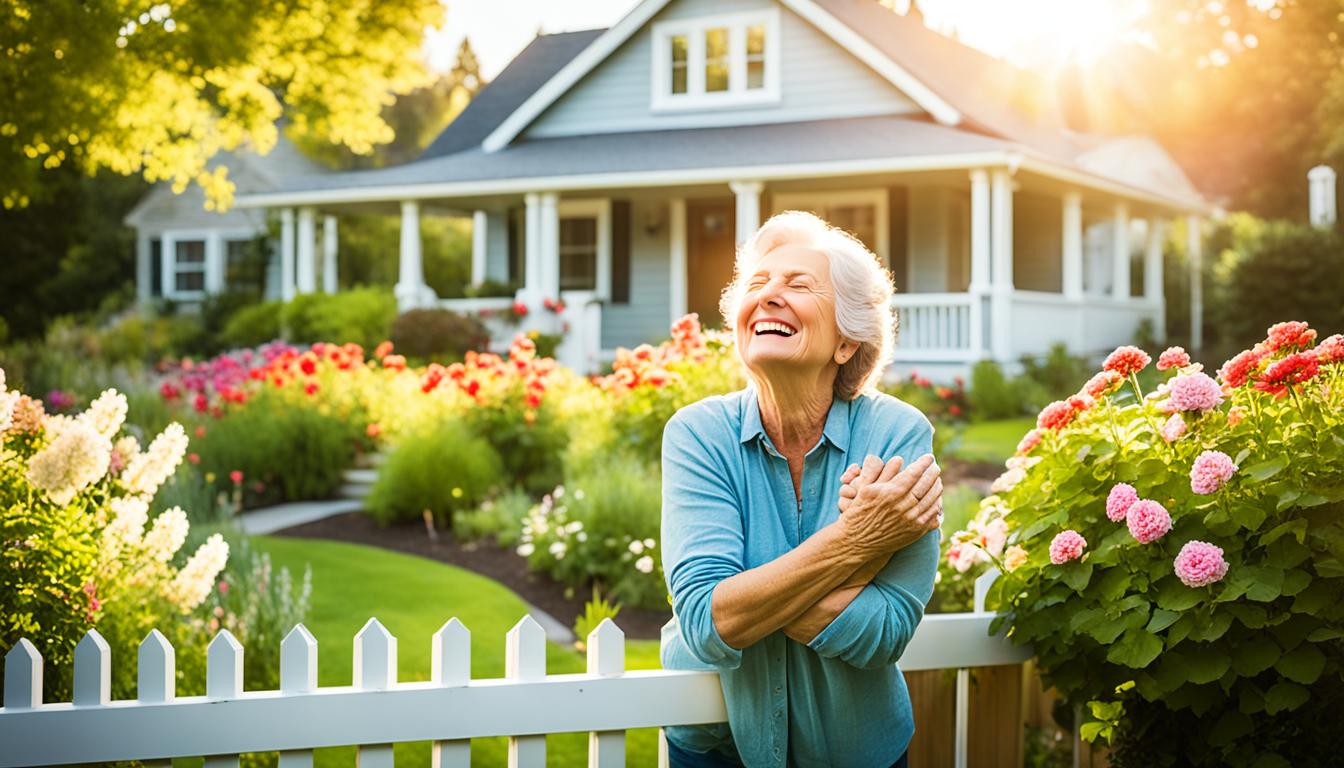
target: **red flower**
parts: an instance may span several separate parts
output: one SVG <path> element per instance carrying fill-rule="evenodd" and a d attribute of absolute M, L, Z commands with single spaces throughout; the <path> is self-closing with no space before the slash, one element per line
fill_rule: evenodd
<path fill-rule="evenodd" d="M 422 378 L 421 385 L 422 392 L 428 393 L 437 387 L 445 376 L 446 370 L 441 364 L 433 363 L 427 368 L 426 372 Z"/>
<path fill-rule="evenodd" d="M 542 398 L 540 394 L 534 391 L 529 391 L 525 399 L 526 405 L 531 408 L 537 408 L 541 403 Z"/>
<path fill-rule="evenodd" d="M 1124 382 L 1124 377 L 1115 371 L 1103 370 L 1092 377 L 1082 388 L 1081 393 L 1096 399 L 1108 394 L 1118 388 Z"/>
<path fill-rule="evenodd" d="M 1321 342 L 1315 349 L 1318 362 L 1322 365 L 1329 365 L 1344 362 L 1344 335 L 1334 334 Z"/>
<path fill-rule="evenodd" d="M 1040 429 L 1032 429 L 1025 434 L 1016 447 L 1016 454 L 1020 455 L 1024 455 L 1028 453 L 1040 443 L 1043 434 Z"/>
<path fill-rule="evenodd" d="M 943 386 L 939 386 L 936 390 L 937 396 L 941 399 L 948 399 L 953 396 L 953 392 L 950 388 Z"/>
<path fill-rule="evenodd" d="M 1180 368 L 1190 365 L 1191 360 L 1189 355 L 1182 347 L 1174 346 L 1165 350 L 1160 356 L 1156 366 L 1158 370 L 1167 370 L 1173 368 Z"/>
<path fill-rule="evenodd" d="M 392 353 L 394 347 L 392 342 L 385 340 L 376 346 L 373 357 L 380 360 Z"/>
<path fill-rule="evenodd" d="M 209 403 L 208 399 L 204 393 L 198 393 L 194 399 L 193 406 L 195 411 L 205 413 L 209 407 Z"/>
<path fill-rule="evenodd" d="M 1088 410 L 1095 404 L 1095 400 L 1090 396 L 1084 393 L 1080 393 L 1069 397 L 1066 402 L 1075 412 L 1082 412 Z"/>
<path fill-rule="evenodd" d="M 195 436 L 198 438 L 204 438 L 207 433 L 206 427 L 203 425 L 198 425 L 195 429 Z"/>
<path fill-rule="evenodd" d="M 381 434 L 382 430 L 381 424 L 377 422 L 371 422 L 366 427 L 366 435 L 370 438 L 376 438 Z"/>
<path fill-rule="evenodd" d="M 174 400 L 180 396 L 180 389 L 171 382 L 169 381 L 164 381 L 160 388 L 160 393 L 163 398 L 169 400 Z"/>
<path fill-rule="evenodd" d="M 949 413 L 954 416 L 957 416 L 961 414 L 962 410 L 958 405 L 954 404 L 949 406 Z"/>
<path fill-rule="evenodd" d="M 521 318 L 528 314 L 528 307 L 523 301 L 516 301 L 512 306 L 512 310 L 514 315 Z"/>
<path fill-rule="evenodd" d="M 481 385 L 479 380 L 473 379 L 469 381 L 462 387 L 466 393 L 473 398 L 477 396 Z"/>
<path fill-rule="evenodd" d="M 311 376 L 316 373 L 316 361 L 311 357 L 305 355 L 300 361 L 300 368 L 305 375 Z"/>
<path fill-rule="evenodd" d="M 1267 368 L 1255 385 L 1255 389 L 1273 394 L 1277 399 L 1287 396 L 1289 386 L 1306 382 L 1319 373 L 1319 363 L 1313 352 L 1299 352 L 1275 362 Z"/>
<path fill-rule="evenodd" d="M 319 385 L 315 382 L 310 382 L 305 386 L 304 391 L 306 395 L 311 396 L 315 395 L 319 390 Z"/>
<path fill-rule="evenodd" d="M 1044 408 L 1037 417 L 1037 428 L 1042 429 L 1058 430 L 1068 425 L 1073 419 L 1076 412 L 1073 406 L 1068 401 L 1055 401 Z"/>
<path fill-rule="evenodd" d="M 1310 346 L 1316 337 L 1316 331 L 1309 328 L 1308 323 L 1297 321 L 1289 321 L 1276 324 L 1267 329 L 1267 337 L 1264 343 L 1265 347 L 1268 351 L 1277 351 L 1286 347 L 1297 347 L 1304 348 Z"/>
<path fill-rule="evenodd" d="M 229 475 L 231 482 L 236 486 L 242 484 L 244 477 L 243 471 L 237 470 L 232 470 Z"/>
<path fill-rule="evenodd" d="M 193 452 L 188 454 L 187 458 L 190 463 L 197 466 L 200 462 L 200 458 L 198 454 Z"/>
<path fill-rule="evenodd" d="M 381 358 L 382 364 L 384 368 L 395 371 L 403 371 L 406 367 L 406 361 L 403 355 L 389 354 Z"/>
<path fill-rule="evenodd" d="M 1249 349 L 1239 353 L 1224 363 L 1217 373 L 1224 383 L 1233 388 L 1243 386 L 1267 354 L 1255 349 Z"/>
<path fill-rule="evenodd" d="M 1145 368 L 1151 361 L 1150 355 L 1135 346 L 1122 346 L 1115 349 L 1106 359 L 1103 364 L 1103 369 L 1107 371 L 1113 371 L 1125 377 L 1135 374 Z"/>

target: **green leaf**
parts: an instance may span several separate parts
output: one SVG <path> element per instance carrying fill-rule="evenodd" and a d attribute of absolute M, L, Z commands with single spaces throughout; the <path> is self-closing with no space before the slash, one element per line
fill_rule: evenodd
<path fill-rule="evenodd" d="M 1268 617 L 1266 609 L 1260 606 L 1237 602 L 1226 604 L 1223 610 L 1235 617 L 1246 627 L 1252 629 L 1262 628 L 1267 623 Z"/>
<path fill-rule="evenodd" d="M 1246 714 L 1254 714 L 1265 710 L 1264 694 L 1257 685 L 1249 681 L 1242 681 L 1239 687 L 1238 710 Z"/>
<path fill-rule="evenodd" d="M 1317 680 L 1324 669 L 1326 662 L 1326 656 L 1314 645 L 1308 643 L 1300 645 L 1288 653 L 1283 655 L 1274 666 L 1277 671 L 1283 674 L 1286 678 L 1305 685 L 1309 685 Z"/>
<path fill-rule="evenodd" d="M 1188 587 L 1178 580 L 1173 578 L 1165 581 L 1159 589 L 1156 602 L 1160 608 L 1171 611 L 1185 611 L 1199 603 L 1204 597 L 1204 591 Z"/>
<path fill-rule="evenodd" d="M 1303 543 L 1308 525 L 1307 520 L 1299 518 L 1281 524 L 1271 529 L 1260 538 L 1260 545 L 1267 546 L 1282 536 L 1291 533 L 1299 543 Z"/>
<path fill-rule="evenodd" d="M 1139 475 L 1137 468 L 1132 462 L 1125 461 L 1115 465 L 1114 476 L 1117 481 L 1122 482 L 1131 483 L 1138 479 Z M 1131 445 L 1130 450 L 1135 448 Z"/>
<path fill-rule="evenodd" d="M 1190 633 L 1190 640 L 1210 642 L 1219 639 L 1230 628 L 1233 618 L 1232 614 L 1225 612 L 1217 612 L 1207 622 L 1197 623 Z"/>
<path fill-rule="evenodd" d="M 1322 642 L 1334 639 L 1344 638 L 1344 630 L 1322 627 L 1310 633 L 1305 640 L 1312 642 Z"/>
<path fill-rule="evenodd" d="M 1134 668 L 1145 668 L 1162 652 L 1163 643 L 1154 633 L 1139 629 L 1129 629 L 1122 638 L 1111 646 L 1106 657 L 1108 661 Z"/>
<path fill-rule="evenodd" d="M 1098 582 L 1096 590 L 1100 599 L 1106 602 L 1118 601 L 1128 588 L 1132 580 L 1132 573 L 1120 567 L 1113 567 L 1106 570 L 1106 571 Z"/>
<path fill-rule="evenodd" d="M 1209 743 L 1215 746 L 1222 746 L 1231 743 L 1237 739 L 1250 733 L 1253 727 L 1252 718 L 1235 710 L 1227 710 L 1209 733 Z"/>
<path fill-rule="evenodd" d="M 1282 711 L 1291 711 L 1305 704 L 1310 698 L 1310 691 L 1303 686 L 1284 680 L 1279 680 L 1265 693 L 1265 706 L 1267 714 L 1272 715 Z"/>
<path fill-rule="evenodd" d="M 1240 643 L 1233 644 L 1231 652 L 1233 669 L 1240 675 L 1247 677 L 1256 675 L 1274 665 L 1282 656 L 1282 652 L 1279 646 L 1272 640 L 1267 637 L 1259 636 L 1253 636 Z"/>
<path fill-rule="evenodd" d="M 1180 618 L 1181 614 L 1176 611 L 1166 610 L 1158 608 L 1154 610 L 1151 619 L 1146 627 L 1147 630 L 1154 633 L 1162 631 L 1174 623 Z"/>
<path fill-rule="evenodd" d="M 1198 684 L 1210 683 L 1221 678 L 1230 666 L 1231 661 L 1227 653 L 1215 646 L 1203 646 L 1193 653 L 1187 655 L 1187 668 L 1189 681 Z"/>
<path fill-rule="evenodd" d="M 1061 579 L 1064 583 L 1077 592 L 1081 592 L 1088 586 L 1094 568 L 1091 562 L 1085 563 L 1074 561 L 1060 566 Z"/>
<path fill-rule="evenodd" d="M 1264 509 L 1257 505 L 1245 503 L 1235 503 L 1230 510 L 1231 519 L 1240 527 L 1249 530 L 1256 530 L 1262 525 L 1268 514 Z"/>
<path fill-rule="evenodd" d="M 1312 579 L 1310 574 L 1304 570 L 1296 568 L 1285 572 L 1282 590 L 1283 596 L 1294 596 L 1310 585 Z"/>
<path fill-rule="evenodd" d="M 1164 693 L 1172 692 L 1185 685 L 1186 681 L 1186 674 L 1185 670 L 1186 658 L 1183 654 L 1173 651 L 1168 651 L 1163 654 L 1160 662 L 1153 668 L 1149 670 L 1158 688 Z"/>
<path fill-rule="evenodd" d="M 1245 459 L 1249 456 L 1251 452 L 1250 448 L 1244 448 L 1233 458 L 1233 463 L 1239 466 L 1243 463 Z"/>
<path fill-rule="evenodd" d="M 1338 585 L 1329 580 L 1323 579 L 1309 584 L 1305 589 L 1296 595 L 1290 609 L 1296 613 L 1314 614 L 1336 600 L 1337 596 Z"/>
<path fill-rule="evenodd" d="M 1282 591 L 1284 571 L 1266 566 L 1264 567 L 1246 567 L 1245 571 L 1253 571 L 1251 584 L 1246 592 L 1246 597 L 1251 600 L 1259 602 L 1266 602 L 1271 601 L 1278 597 Z"/>
<path fill-rule="evenodd" d="M 1277 474 L 1285 468 L 1288 464 L 1288 458 L 1285 454 L 1245 468 L 1241 471 L 1256 481 L 1261 482 Z"/>
<path fill-rule="evenodd" d="M 1102 732 L 1110 727 L 1107 723 L 1094 721 L 1090 721 L 1081 725 L 1079 733 L 1082 739 L 1089 743 L 1093 743 L 1102 733 Z"/>
<path fill-rule="evenodd" d="M 1251 768 L 1293 768 L 1292 763 L 1278 754 L 1272 753 L 1264 753 L 1259 756 L 1256 761 L 1252 764 Z"/>

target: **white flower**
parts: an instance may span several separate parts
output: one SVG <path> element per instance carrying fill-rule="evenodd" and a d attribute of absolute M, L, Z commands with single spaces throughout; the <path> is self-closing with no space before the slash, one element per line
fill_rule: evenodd
<path fill-rule="evenodd" d="M 644 547 L 647 549 L 651 549 L 656 546 L 656 542 L 653 538 L 648 538 L 643 540 Z"/>
<path fill-rule="evenodd" d="M 1008 524 L 1003 518 L 997 518 L 984 525 L 985 550 L 995 557 L 999 557 L 1004 549 L 1008 534 Z"/>
<path fill-rule="evenodd" d="M 576 537 L 578 541 L 583 542 L 587 542 L 587 533 L 580 531 Z"/>
<path fill-rule="evenodd" d="M 190 527 L 185 512 L 179 507 L 174 507 L 156 517 L 151 528 L 144 538 L 143 543 L 146 554 L 163 563 L 169 562 L 185 540 Z"/>
<path fill-rule="evenodd" d="M 633 554 L 637 555 L 642 554 L 644 547 L 643 541 L 635 540 L 629 544 L 629 551 Z"/>
<path fill-rule="evenodd" d="M 637 560 L 635 563 L 635 568 L 643 573 L 648 574 L 652 572 L 654 567 L 654 563 L 651 556 L 645 555 Z"/>
<path fill-rule="evenodd" d="M 580 521 L 572 521 L 564 526 L 565 533 L 577 533 L 583 529 L 583 523 Z"/>
<path fill-rule="evenodd" d="M 548 549 L 549 553 L 559 560 L 563 559 L 567 550 L 567 545 L 563 542 L 557 541 L 552 543 Z"/>
<path fill-rule="evenodd" d="M 582 501 L 585 497 L 584 491 L 581 489 L 576 489 L 573 493 L 575 500 Z"/>
<path fill-rule="evenodd" d="M 554 499 L 559 499 L 563 497 L 565 492 L 565 489 L 563 485 L 558 485 L 554 490 L 552 495 Z"/>
<path fill-rule="evenodd" d="M 517 554 L 523 557 L 529 557 L 534 553 L 535 547 L 532 543 L 528 542 L 519 545 L 516 550 Z"/>
<path fill-rule="evenodd" d="M 144 527 L 148 518 L 148 502 L 141 497 L 113 498 L 109 505 L 113 517 L 102 535 L 102 548 L 105 561 L 115 560 L 124 549 L 140 545 L 144 534 Z"/>
<path fill-rule="evenodd" d="M 33 486 L 45 492 L 52 502 L 61 506 L 68 504 L 77 494 L 106 474 L 111 456 L 111 443 L 90 426 L 79 422 L 64 423 L 59 434 L 30 460 L 27 478 Z"/>
<path fill-rule="evenodd" d="M 128 408 L 126 398 L 114 389 L 107 389 L 96 400 L 91 403 L 88 409 L 79 416 L 79 420 L 93 428 L 106 439 L 112 440 L 120 430 L 126 416 Z"/>
<path fill-rule="evenodd" d="M 1026 476 L 1026 471 L 1021 468 L 1014 468 L 1006 471 L 997 478 L 991 486 L 991 491 L 995 493 L 1004 492 L 1008 491 L 1021 481 Z"/>
<path fill-rule="evenodd" d="M 226 564 L 229 552 L 229 546 L 217 532 L 201 545 L 175 577 L 169 586 L 169 598 L 184 614 L 197 606 L 208 596 L 217 576 Z"/>
<path fill-rule="evenodd" d="M 165 480 L 169 477 L 180 463 L 186 451 L 188 439 L 182 426 L 175 421 L 153 440 L 147 451 L 136 456 L 130 461 L 122 475 L 122 481 L 126 488 L 135 494 L 141 494 L 152 497 Z"/>

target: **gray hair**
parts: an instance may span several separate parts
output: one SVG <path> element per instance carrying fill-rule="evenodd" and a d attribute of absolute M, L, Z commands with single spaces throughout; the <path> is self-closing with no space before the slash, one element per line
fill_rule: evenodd
<path fill-rule="evenodd" d="M 897 317 L 890 304 L 894 289 L 891 274 L 868 248 L 854 236 L 809 212 L 787 211 L 775 215 L 763 224 L 738 250 L 734 276 L 721 295 L 720 308 L 727 328 L 732 328 L 749 279 L 759 262 L 772 250 L 790 243 L 817 249 L 828 255 L 831 282 L 835 292 L 835 320 L 840 336 L 859 345 L 858 351 L 839 369 L 834 385 L 835 395 L 846 401 L 874 388 L 890 359 L 896 336 Z"/>

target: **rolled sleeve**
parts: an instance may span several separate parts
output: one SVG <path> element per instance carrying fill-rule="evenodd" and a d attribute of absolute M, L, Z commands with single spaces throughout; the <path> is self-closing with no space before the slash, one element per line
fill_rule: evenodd
<path fill-rule="evenodd" d="M 663 565 L 682 641 L 697 659 L 719 669 L 736 669 L 741 663 L 742 651 L 728 645 L 719 635 L 712 616 L 712 592 L 722 580 L 744 571 L 745 541 L 741 512 L 728 481 L 728 474 L 715 464 L 722 462 L 697 438 L 696 431 L 680 413 L 669 422 L 664 432 L 662 458 L 663 492 L 661 533 Z"/>

